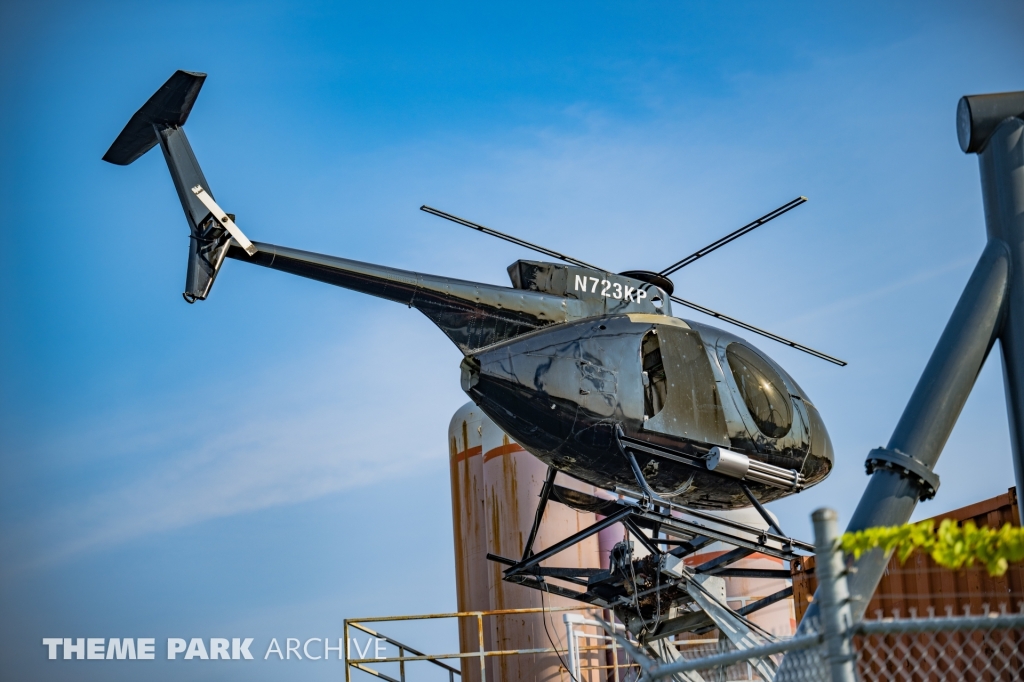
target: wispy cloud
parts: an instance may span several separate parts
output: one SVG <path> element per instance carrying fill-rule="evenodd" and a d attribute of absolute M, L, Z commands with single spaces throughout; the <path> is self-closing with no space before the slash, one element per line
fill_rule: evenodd
<path fill-rule="evenodd" d="M 246 378 L 234 386 L 220 386 L 220 398 L 212 398 L 203 410 L 166 407 L 176 396 L 160 396 L 142 408 L 95 416 L 102 426 L 77 429 L 44 446 L 57 461 L 72 462 L 75 471 L 87 471 L 92 464 L 102 471 L 106 458 L 133 459 L 129 474 L 106 480 L 101 474 L 84 486 L 80 496 L 46 508 L 40 515 L 4 528 L 5 573 L 52 564 L 85 552 L 222 517 L 301 502 L 398 477 L 412 476 L 425 467 L 446 467 L 445 428 L 452 412 L 463 398 L 457 384 L 457 351 L 428 325 L 417 325 L 411 335 L 406 324 L 401 339 L 389 334 L 395 314 L 411 314 L 405 309 L 386 311 L 368 325 L 379 330 L 365 347 L 325 346 L 318 352 Z M 436 397 L 432 402 L 421 400 L 426 388 Z"/>
<path fill-rule="evenodd" d="M 837 300 L 826 305 L 818 307 L 783 321 L 783 325 L 794 325 L 816 320 L 860 307 L 885 298 L 899 291 L 934 279 L 969 266 L 977 261 L 977 256 L 957 259 L 935 268 L 925 270 L 901 279 L 896 280 L 871 290 Z"/>

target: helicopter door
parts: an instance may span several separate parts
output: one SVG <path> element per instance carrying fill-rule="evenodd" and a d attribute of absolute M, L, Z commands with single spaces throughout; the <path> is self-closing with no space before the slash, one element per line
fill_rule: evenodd
<path fill-rule="evenodd" d="M 645 334 L 641 343 L 642 377 L 644 385 L 645 429 L 700 442 L 728 446 L 730 442 L 713 372 L 698 332 L 680 327 L 660 325 Z"/>

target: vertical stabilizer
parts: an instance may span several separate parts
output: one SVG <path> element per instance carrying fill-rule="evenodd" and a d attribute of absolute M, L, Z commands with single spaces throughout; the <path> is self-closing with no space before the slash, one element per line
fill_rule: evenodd
<path fill-rule="evenodd" d="M 183 127 L 206 78 L 206 74 L 179 70 L 135 113 L 103 157 L 105 161 L 118 165 L 129 165 L 159 143 L 190 228 L 191 237 L 184 297 L 189 303 L 206 298 L 226 254 L 230 241 L 229 234 L 192 189 L 200 185 L 212 199 L 213 195 L 186 137 Z"/>

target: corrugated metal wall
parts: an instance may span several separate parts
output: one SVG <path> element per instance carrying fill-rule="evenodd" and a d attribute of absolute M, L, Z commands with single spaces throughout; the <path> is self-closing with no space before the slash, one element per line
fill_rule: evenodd
<path fill-rule="evenodd" d="M 896 556 L 892 557 L 886 572 L 865 613 L 866 618 L 912 616 L 982 614 L 985 609 L 1019 611 L 1024 600 L 1024 563 L 1012 564 L 1005 575 L 997 578 L 989 576 L 984 566 L 976 565 L 956 571 L 940 567 L 926 554 L 915 552 L 902 566 Z M 933 517 L 937 524 L 947 518 L 962 522 L 972 519 L 977 526 L 998 528 L 1008 523 L 1019 527 L 1018 502 L 1015 487 L 1005 494 Z M 818 585 L 814 575 L 814 558 L 792 562 L 794 598 L 798 621 L 802 617 Z"/>

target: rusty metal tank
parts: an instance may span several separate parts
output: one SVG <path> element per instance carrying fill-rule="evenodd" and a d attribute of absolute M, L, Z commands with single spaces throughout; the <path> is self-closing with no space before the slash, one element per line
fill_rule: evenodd
<path fill-rule="evenodd" d="M 471 401 L 457 411 L 450 422 L 449 433 L 450 466 L 457 597 L 458 611 L 485 611 L 491 609 L 487 571 L 487 534 L 485 524 L 485 491 L 483 478 L 482 427 L 483 420 L 490 420 Z M 459 628 L 460 651 L 466 652 L 479 651 L 479 636 L 477 624 L 474 619 L 460 619 Z M 476 659 L 462 659 L 462 681 L 467 682 L 480 682 L 480 668 Z M 493 650 L 493 639 L 489 630 L 484 629 L 484 644 L 486 649 Z"/>
<path fill-rule="evenodd" d="M 495 424 L 485 418 L 482 424 L 483 470 L 488 548 L 493 554 L 520 559 L 532 525 L 539 496 L 548 467 L 512 440 Z M 502 650 L 550 648 L 566 649 L 565 628 L 561 613 L 512 614 L 491 618 L 490 626 L 495 646 Z M 491 562 L 488 571 L 491 608 L 496 610 L 545 607 L 579 606 L 573 601 L 502 581 L 502 566 Z M 551 682 L 564 679 L 559 657 L 555 653 L 498 657 L 496 679 L 502 682 Z M 547 506 L 535 546 L 539 549 L 549 546 L 596 522 L 593 513 L 577 512 L 563 505 L 555 503 Z M 563 567 L 585 567 L 598 565 L 600 558 L 598 538 L 592 537 L 547 561 L 545 565 Z M 593 487 L 560 474 L 555 481 L 560 485 L 593 494 Z"/>
<path fill-rule="evenodd" d="M 547 466 L 513 441 L 470 401 L 456 412 L 449 426 L 449 441 L 458 609 L 464 611 L 579 606 L 573 601 L 502 581 L 502 566 L 486 560 L 486 552 L 520 559 L 531 528 Z M 565 628 L 560 611 L 549 614 L 512 614 L 485 618 L 484 641 L 487 651 L 548 648 L 566 649 Z M 552 682 L 566 679 L 561 659 L 555 654 L 490 657 L 486 668 L 487 682 Z M 577 512 L 554 502 L 548 505 L 535 547 L 544 548 L 592 524 L 595 520 L 593 513 Z M 601 563 L 598 537 L 593 537 L 546 562 L 546 566 L 591 567 Z M 461 651 L 477 652 L 479 636 L 473 619 L 464 619 L 459 631 Z M 463 681 L 480 681 L 479 664 L 474 658 L 463 660 Z M 559 485 L 594 494 L 593 487 L 560 474 L 556 480 Z M 586 671 L 581 682 L 599 682 L 599 673 Z M 600 665 L 604 661 L 591 660 L 584 654 L 583 665 Z"/>

